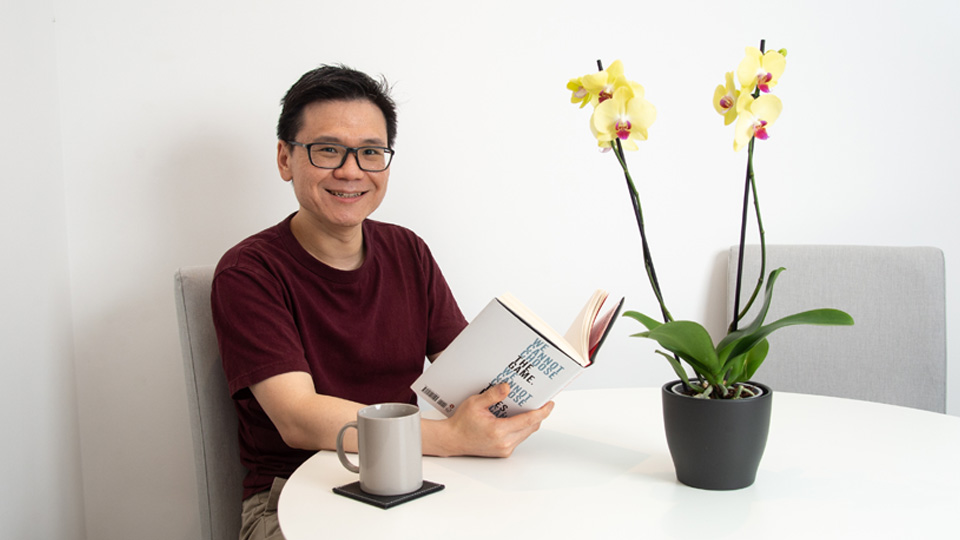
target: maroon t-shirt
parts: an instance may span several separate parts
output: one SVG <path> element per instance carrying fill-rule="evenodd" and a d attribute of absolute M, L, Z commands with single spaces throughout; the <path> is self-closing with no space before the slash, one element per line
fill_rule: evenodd
<path fill-rule="evenodd" d="M 341 271 L 323 264 L 304 250 L 290 231 L 290 218 L 241 242 L 223 256 L 215 272 L 212 295 L 213 314 L 223 366 L 239 418 L 240 457 L 249 472 L 244 481 L 244 498 L 269 488 L 274 477 L 287 477 L 314 452 L 289 448 L 250 391 L 249 386 L 278 374 L 295 371 L 311 373 L 317 392 L 363 403 L 417 402 L 410 385 L 421 373 L 425 356 L 443 351 L 467 323 L 425 242 L 408 229 L 367 219 L 362 226 L 367 257 L 359 270 Z"/>

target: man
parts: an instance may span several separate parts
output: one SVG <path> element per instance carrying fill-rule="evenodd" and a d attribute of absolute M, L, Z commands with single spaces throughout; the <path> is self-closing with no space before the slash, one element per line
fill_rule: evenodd
<path fill-rule="evenodd" d="M 239 416 L 241 459 L 249 471 L 244 481 L 244 502 L 241 538 L 281 538 L 275 514 L 276 502 L 285 479 L 317 449 L 333 449 L 339 427 L 356 418 L 356 411 L 368 403 L 417 401 L 409 386 L 421 372 L 425 356 L 433 360 L 467 324 L 426 244 L 408 229 L 367 219 L 385 197 L 396 132 L 396 110 L 385 83 L 343 66 L 324 66 L 304 74 L 286 93 L 278 125 L 277 165 L 282 179 L 292 184 L 300 209 L 279 224 L 245 240 L 224 254 L 214 276 L 212 303 L 223 365 Z M 451 419 L 422 422 L 423 453 L 437 456 L 468 455 L 507 457 L 552 411 L 552 402 L 538 411 L 498 420 L 486 409 L 506 397 L 510 387 L 504 384 L 466 401 Z M 346 446 L 356 450 L 356 433 Z"/>

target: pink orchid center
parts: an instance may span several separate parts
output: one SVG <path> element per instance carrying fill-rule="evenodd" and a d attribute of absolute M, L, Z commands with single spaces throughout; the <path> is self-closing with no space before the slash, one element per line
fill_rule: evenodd
<path fill-rule="evenodd" d="M 623 140 L 627 140 L 629 138 L 632 126 L 631 122 L 628 120 L 620 120 L 622 121 L 617 121 L 614 127 L 615 130 L 619 139 Z"/>
<path fill-rule="evenodd" d="M 574 92 L 574 97 L 577 99 L 582 99 L 584 98 L 588 95 L 588 91 L 582 86 L 581 85 L 575 93 Z"/>
<path fill-rule="evenodd" d="M 733 96 L 727 95 L 720 99 L 719 104 L 722 109 L 727 110 L 733 107 L 734 103 Z"/>
<path fill-rule="evenodd" d="M 766 127 L 768 123 L 763 120 L 758 120 L 757 124 L 755 124 L 754 132 L 754 136 L 759 139 L 763 140 L 767 140 L 769 136 L 767 132 Z"/>
<path fill-rule="evenodd" d="M 758 78 L 758 86 L 761 91 L 765 93 L 770 93 L 770 88 L 769 84 L 773 78 L 771 73 L 762 73 Z"/>
<path fill-rule="evenodd" d="M 601 103 L 613 97 L 612 93 L 609 92 L 605 90 L 602 90 L 598 95 L 598 99 L 599 103 Z"/>

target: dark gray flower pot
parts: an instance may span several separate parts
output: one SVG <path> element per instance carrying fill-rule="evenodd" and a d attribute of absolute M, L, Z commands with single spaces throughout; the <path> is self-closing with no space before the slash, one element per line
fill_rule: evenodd
<path fill-rule="evenodd" d="M 772 392 L 766 385 L 752 382 L 747 383 L 764 390 L 759 397 L 735 400 L 700 399 L 675 393 L 671 389 L 682 384 L 678 379 L 662 386 L 663 415 L 666 437 L 678 480 L 691 487 L 713 490 L 732 490 L 747 487 L 754 483 L 758 467 L 766 445 L 771 414 Z"/>

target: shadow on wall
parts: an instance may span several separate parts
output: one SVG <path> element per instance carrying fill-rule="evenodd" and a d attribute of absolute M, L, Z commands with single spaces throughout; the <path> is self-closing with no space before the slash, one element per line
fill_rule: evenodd
<path fill-rule="evenodd" d="M 182 130 L 185 135 L 155 157 L 140 158 L 143 201 L 118 210 L 117 235 L 136 236 L 129 253 L 122 254 L 112 268 L 96 269 L 101 276 L 92 286 L 103 290 L 85 292 L 86 297 L 99 299 L 99 305 L 85 307 L 86 317 L 76 322 L 77 372 L 80 406 L 87 516 L 110 516 L 87 519 L 90 538 L 152 538 L 141 533 L 149 529 L 164 537 L 195 537 L 200 531 L 190 428 L 174 301 L 174 272 L 178 267 L 216 263 L 225 250 L 239 241 L 283 219 L 296 208 L 295 198 L 276 173 L 274 150 L 269 141 L 259 146 L 216 127 Z"/>
<path fill-rule="evenodd" d="M 277 171 L 273 137 L 256 138 L 264 144 L 251 143 L 249 139 L 234 139 L 221 132 L 204 136 L 195 136 L 194 141 L 183 141 L 158 170 L 156 219 L 171 256 L 176 262 L 176 267 L 192 264 L 215 264 L 224 251 L 248 236 L 277 223 L 296 210 L 297 204 L 290 184 L 281 180 Z"/>

